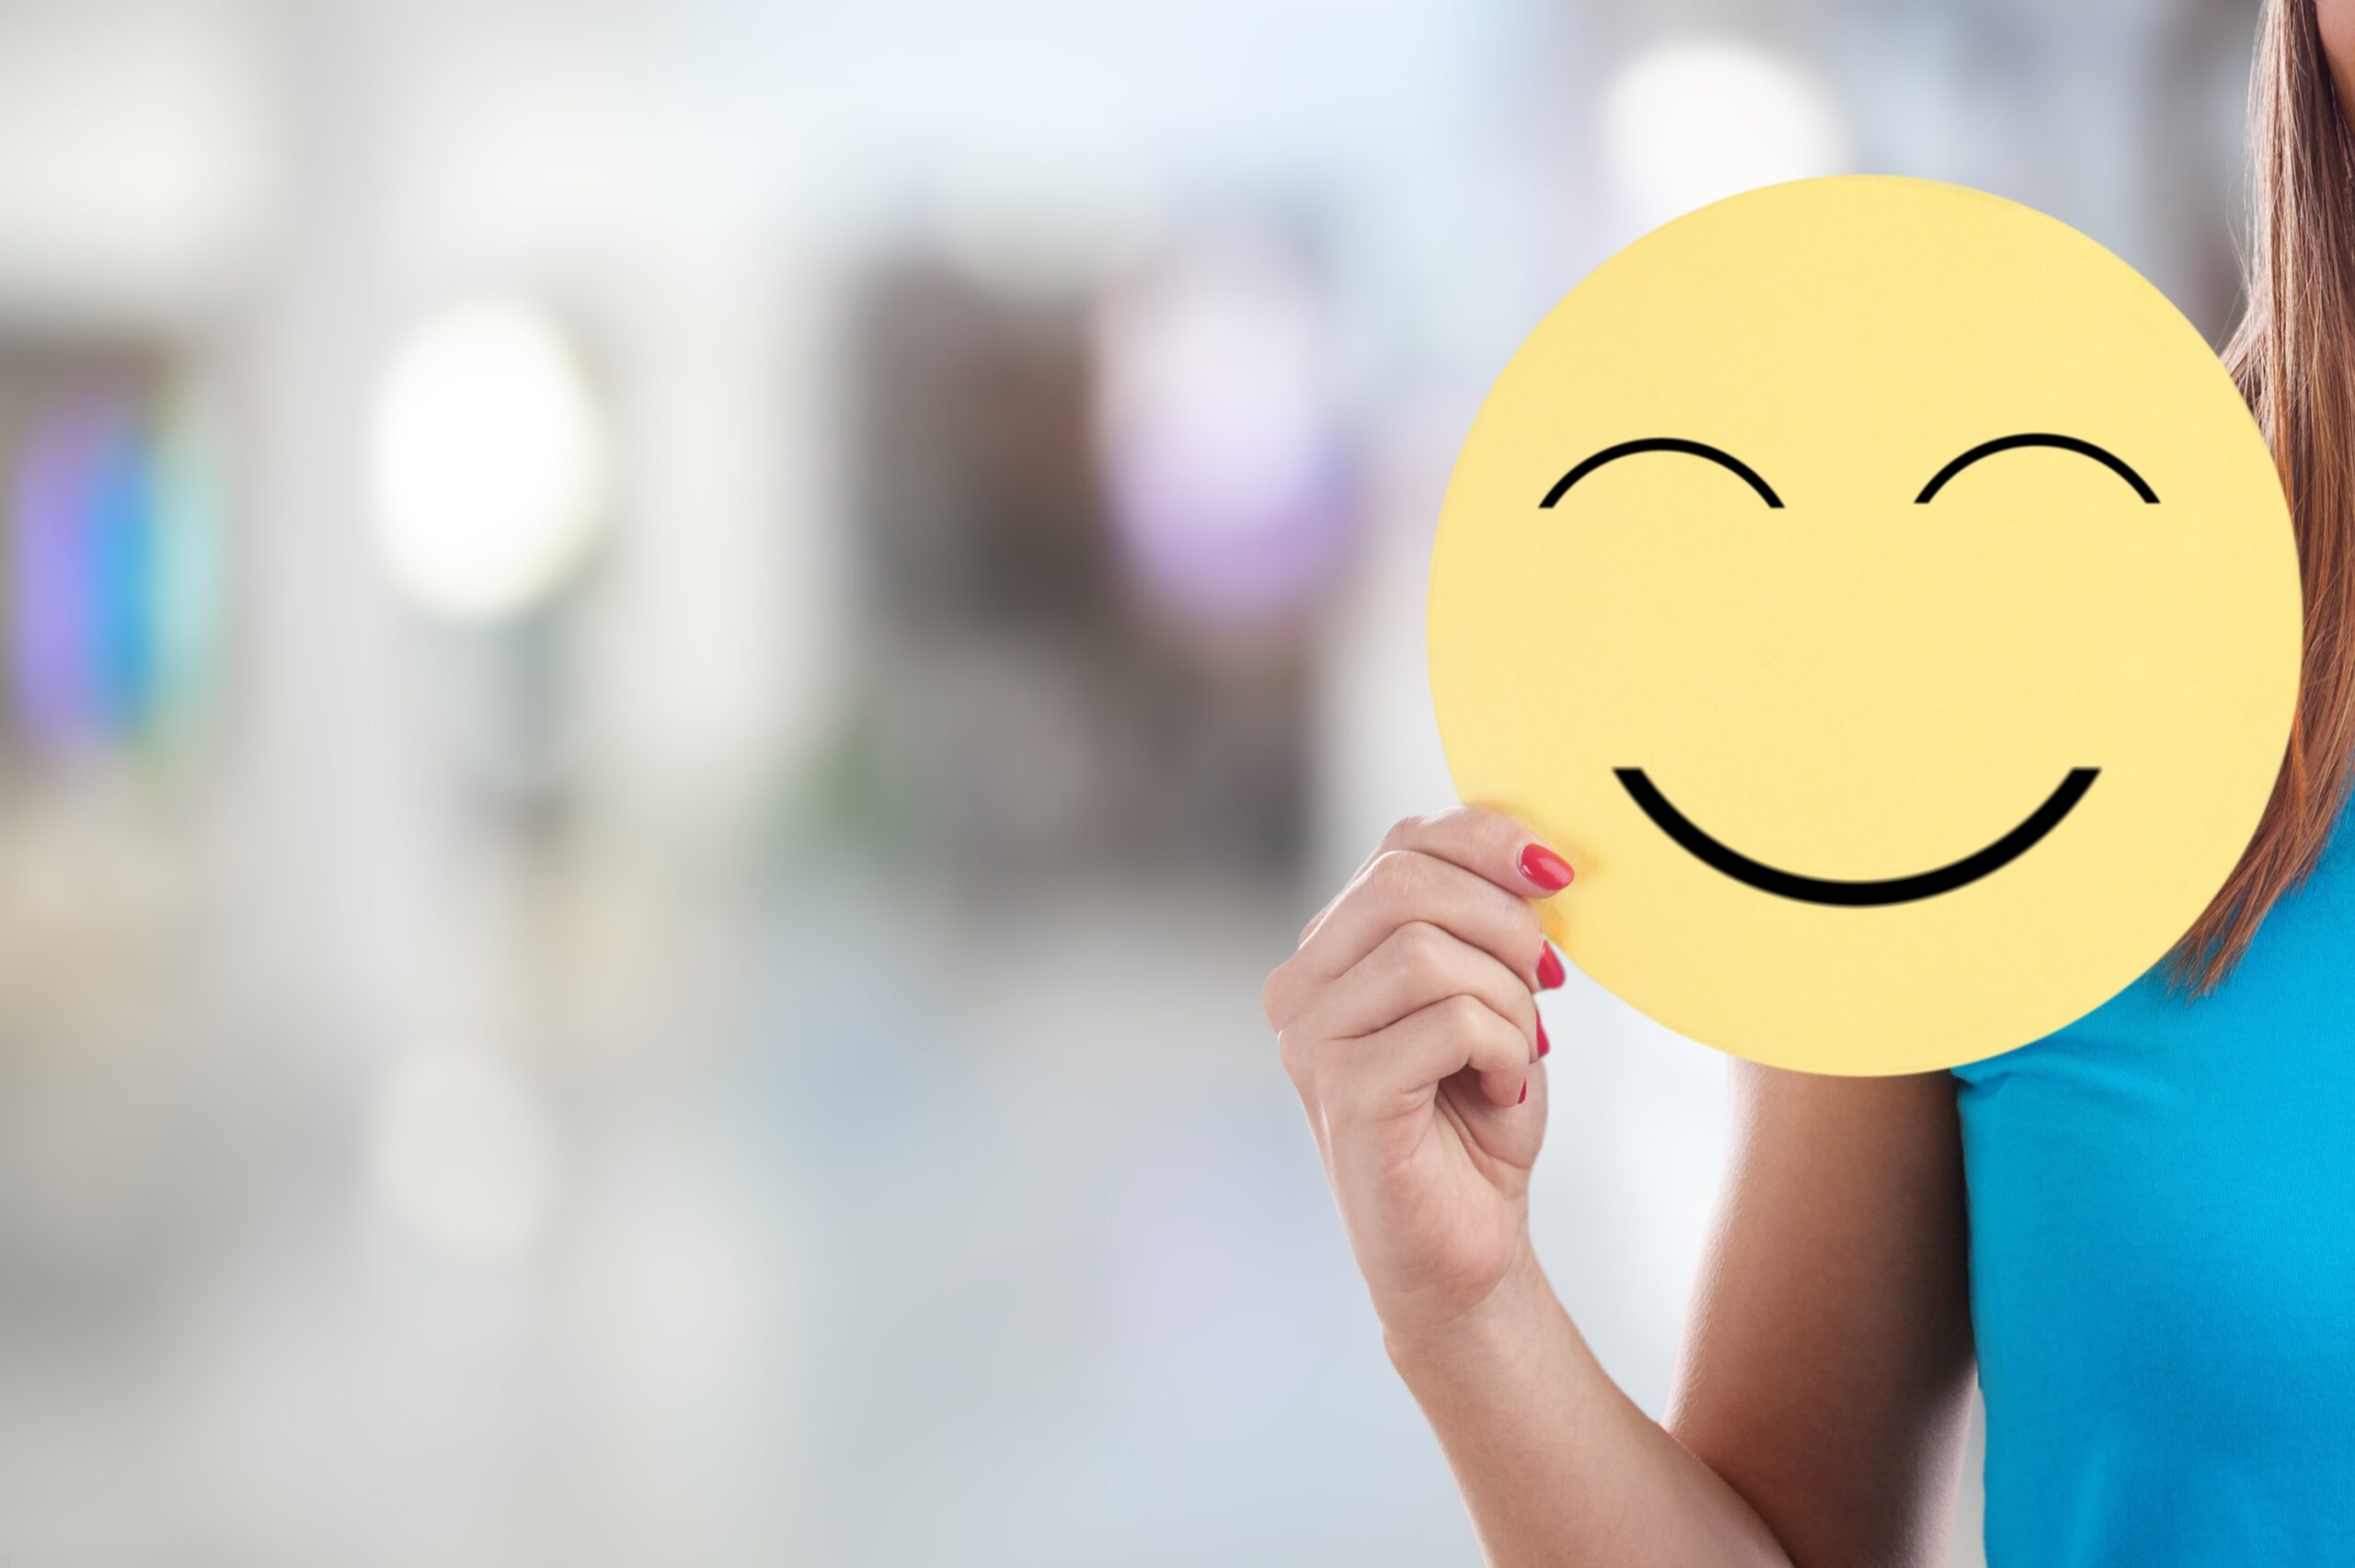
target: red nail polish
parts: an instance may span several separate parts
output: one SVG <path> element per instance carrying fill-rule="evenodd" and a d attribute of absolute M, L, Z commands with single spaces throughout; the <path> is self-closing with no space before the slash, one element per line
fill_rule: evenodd
<path fill-rule="evenodd" d="M 1517 1104 L 1525 1104 L 1528 1094 L 1528 1082 L 1525 1079 L 1521 1090 L 1520 1095 Z"/>
<path fill-rule="evenodd" d="M 1536 1056 L 1541 1059 L 1550 1053 L 1550 1042 L 1541 1016 L 1536 1024 Z"/>
<path fill-rule="evenodd" d="M 1518 869 L 1530 882 L 1548 892 L 1557 891 L 1568 886 L 1575 875 L 1570 865 L 1553 851 L 1542 844 L 1532 842 L 1525 846 L 1518 858 Z"/>
<path fill-rule="evenodd" d="M 1550 990 L 1564 985 L 1567 977 L 1564 964 L 1549 944 L 1541 947 L 1541 955 L 1537 968 L 1540 990 Z"/>

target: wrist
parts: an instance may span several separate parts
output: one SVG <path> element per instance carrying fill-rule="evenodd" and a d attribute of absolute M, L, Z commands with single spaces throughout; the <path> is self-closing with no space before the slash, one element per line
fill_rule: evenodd
<path fill-rule="evenodd" d="M 1488 1294 L 1468 1308 L 1436 1313 L 1419 1311 L 1403 1305 L 1381 1311 L 1384 1346 L 1396 1369 L 1412 1383 L 1419 1375 L 1479 1362 L 1512 1358 L 1545 1333 L 1546 1325 L 1565 1315 L 1534 1253 L 1524 1244 Z"/>

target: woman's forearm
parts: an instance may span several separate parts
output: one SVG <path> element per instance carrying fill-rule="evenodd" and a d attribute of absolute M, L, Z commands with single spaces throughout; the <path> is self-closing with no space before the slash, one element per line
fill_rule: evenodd
<path fill-rule="evenodd" d="M 1614 1568 L 1700 1564 L 1715 1568 L 1790 1568 L 1789 1560 L 1761 1518 L 1727 1482 L 1648 1416 L 1609 1379 L 1564 1310 L 1534 1257 L 1524 1257 L 1479 1310 L 1442 1327 L 1388 1330 L 1384 1338 L 1394 1362 L 1442 1440 L 1490 1562 L 1498 1568 L 1557 1568 L 1563 1564 L 1608 1564 Z"/>
<path fill-rule="evenodd" d="M 1268 980 L 1262 997 L 1396 1364 L 1424 1408 L 1453 1466 L 1491 1561 L 1506 1568 L 1579 1564 L 1791 1568 L 1772 1533 L 1730 1485 L 1642 1413 L 1605 1376 L 1557 1300 L 1528 1247 L 1527 1197 L 1549 1110 L 1545 1036 L 1534 996 L 1565 979 L 1534 908 L 1571 885 L 1573 868 L 1518 822 L 1494 811 L 1468 808 L 1399 821 Z"/>

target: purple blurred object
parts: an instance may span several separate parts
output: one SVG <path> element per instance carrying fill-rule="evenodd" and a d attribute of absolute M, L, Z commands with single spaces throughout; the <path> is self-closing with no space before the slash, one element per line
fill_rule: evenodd
<path fill-rule="evenodd" d="M 1127 570 L 1148 597 L 1188 620 L 1220 627 L 1284 619 L 1306 609 L 1337 575 L 1357 528 L 1353 475 L 1336 428 L 1316 299 L 1296 269 L 1264 246 L 1226 246 L 1189 257 L 1111 302 L 1098 331 L 1098 438 L 1112 520 Z"/>
<path fill-rule="evenodd" d="M 89 497 L 103 459 L 106 416 L 101 408 L 81 405 L 46 416 L 33 429 L 18 455 L 14 488 L 14 595 L 11 674 L 16 715 L 22 730 L 40 750 L 60 750 L 93 730 L 98 711 L 96 557 L 91 546 Z"/>

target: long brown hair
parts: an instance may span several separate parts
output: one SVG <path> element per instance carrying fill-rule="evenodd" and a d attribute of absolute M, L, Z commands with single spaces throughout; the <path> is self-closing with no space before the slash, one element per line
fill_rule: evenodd
<path fill-rule="evenodd" d="M 2175 948 L 2170 969 L 2178 986 L 2200 993 L 2212 989 L 2237 964 L 2272 905 L 2314 870 L 2348 791 L 2355 751 L 2355 141 L 2337 96 L 2318 30 L 2315 0 L 2267 0 L 2252 80 L 2253 202 L 2246 310 L 2223 355 L 2272 450 L 2292 512 L 2302 568 L 2304 607 L 2303 674 L 2293 729 L 2275 787 L 2250 844 L 2223 889 Z"/>

